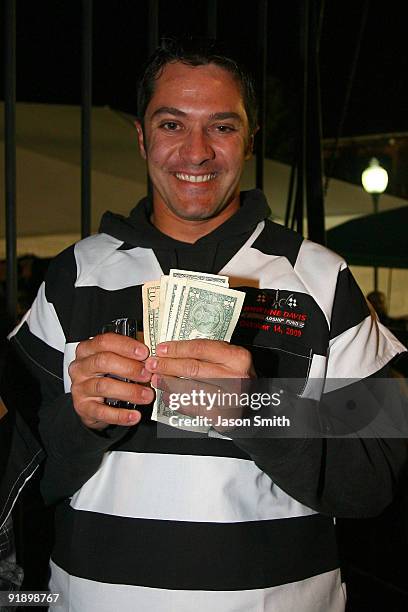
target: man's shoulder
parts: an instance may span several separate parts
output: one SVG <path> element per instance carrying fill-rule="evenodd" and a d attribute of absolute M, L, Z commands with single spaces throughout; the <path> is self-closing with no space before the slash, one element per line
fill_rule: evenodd
<path fill-rule="evenodd" d="M 347 264 L 344 258 L 339 254 L 331 250 L 325 246 L 307 239 L 304 239 L 299 253 L 299 263 L 301 259 L 306 263 L 323 265 L 336 268 L 341 270 L 347 267 Z"/>
<path fill-rule="evenodd" d="M 51 261 L 51 266 L 58 268 L 65 268 L 67 265 L 74 264 L 79 258 L 84 259 L 91 263 L 96 263 L 100 262 L 102 257 L 118 250 L 123 245 L 123 241 L 117 239 L 105 233 L 97 233 L 82 239 L 72 244 L 56 255 Z"/>
<path fill-rule="evenodd" d="M 107 255 L 110 253 L 115 252 L 124 244 L 123 240 L 114 237 L 106 233 L 101 232 L 87 237 L 73 244 L 71 248 L 73 248 L 75 254 L 80 254 L 85 257 L 95 258 L 103 254 Z"/>
<path fill-rule="evenodd" d="M 264 229 L 252 246 L 269 255 L 282 256 L 286 257 L 294 267 L 313 265 L 333 267 L 337 269 L 343 269 L 347 265 L 341 256 L 322 245 L 305 238 L 300 233 L 271 220 L 266 220 Z"/>
<path fill-rule="evenodd" d="M 74 243 L 63 250 L 50 260 L 45 278 L 47 287 L 53 286 L 58 287 L 63 285 L 66 291 L 69 286 L 73 286 L 80 275 L 86 274 L 92 269 L 106 263 L 110 255 L 119 249 L 123 242 L 103 233 L 98 233 L 85 238 Z"/>
<path fill-rule="evenodd" d="M 296 260 L 302 243 L 304 239 L 300 234 L 280 224 L 269 219 L 266 219 L 263 229 L 253 244 L 252 247 L 267 255 L 278 256 L 285 256 L 293 266 Z"/>

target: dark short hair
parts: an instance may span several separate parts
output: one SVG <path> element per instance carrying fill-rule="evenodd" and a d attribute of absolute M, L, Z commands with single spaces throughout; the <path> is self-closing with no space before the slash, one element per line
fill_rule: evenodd
<path fill-rule="evenodd" d="M 248 120 L 250 134 L 254 133 L 258 124 L 258 110 L 254 84 L 252 78 L 246 69 L 234 60 L 218 53 L 213 41 L 190 39 L 185 40 L 163 39 L 160 46 L 147 61 L 138 88 L 138 117 L 143 122 L 146 109 L 153 95 L 155 87 L 155 81 L 160 77 L 165 66 L 170 63 L 180 62 L 192 66 L 199 66 L 213 64 L 229 72 L 236 81 L 240 87 Z"/>

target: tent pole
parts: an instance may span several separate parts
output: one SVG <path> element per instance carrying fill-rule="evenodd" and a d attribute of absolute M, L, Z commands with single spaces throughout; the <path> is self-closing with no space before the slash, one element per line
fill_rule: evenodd
<path fill-rule="evenodd" d="M 92 103 L 92 0 L 82 0 L 82 97 L 81 120 L 81 237 L 84 238 L 90 235 L 91 231 L 91 125 Z"/>
<path fill-rule="evenodd" d="M 17 262 L 16 239 L 16 123 L 15 118 L 16 110 L 16 0 L 6 0 L 4 8 L 5 12 L 5 58 L 5 111 L 5 192 L 6 214 L 6 272 L 7 276 L 6 291 L 7 313 L 11 327 L 15 324 L 17 317 Z"/>
<path fill-rule="evenodd" d="M 321 112 L 319 66 L 318 62 L 319 50 L 319 17 L 318 13 L 322 2 L 310 1 L 306 9 L 309 13 L 308 20 L 308 33 L 306 45 L 307 79 L 305 99 L 306 109 L 306 125 L 305 129 L 306 145 L 305 174 L 306 203 L 309 239 L 324 245 L 326 241 L 325 232 L 325 219 L 323 185 L 321 134 Z"/>
<path fill-rule="evenodd" d="M 159 0 L 150 0 L 148 3 L 148 56 L 150 57 L 159 45 Z M 153 190 L 151 181 L 148 172 L 146 174 L 147 190 L 148 196 L 150 200 L 152 200 L 153 194 Z M 141 116 L 140 120 L 144 119 Z"/>
<path fill-rule="evenodd" d="M 207 0 L 207 34 L 208 38 L 216 40 L 217 36 L 217 0 Z"/>
<path fill-rule="evenodd" d="M 259 90 L 258 94 L 259 112 L 259 121 L 261 128 L 257 134 L 256 143 L 256 187 L 260 189 L 264 188 L 264 169 L 265 147 L 266 111 L 266 106 L 267 48 L 267 0 L 258 0 L 258 82 Z"/>
<path fill-rule="evenodd" d="M 307 144 L 307 108 L 308 68 L 307 55 L 309 31 L 309 0 L 303 0 L 299 5 L 299 60 L 300 74 L 299 83 L 300 101 L 298 134 L 297 159 L 296 165 L 297 175 L 295 199 L 291 228 L 303 235 L 303 219 L 306 195 L 305 190 L 307 177 L 306 172 Z"/>
<path fill-rule="evenodd" d="M 158 46 L 159 42 L 159 0 L 150 0 L 148 3 L 148 51 L 149 57 Z"/>

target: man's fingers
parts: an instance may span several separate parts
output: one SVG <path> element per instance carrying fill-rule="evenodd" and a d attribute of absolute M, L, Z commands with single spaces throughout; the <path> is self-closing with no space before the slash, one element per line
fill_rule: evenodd
<path fill-rule="evenodd" d="M 231 352 L 231 345 L 226 342 L 215 340 L 199 339 L 193 340 L 184 340 L 164 342 L 157 345 L 156 352 L 158 356 L 163 356 L 177 358 L 192 358 L 219 363 L 222 363 L 226 355 Z"/>
<path fill-rule="evenodd" d="M 71 390 L 75 405 L 79 405 L 88 399 L 93 398 L 111 398 L 124 401 L 128 401 L 135 404 L 148 404 L 152 402 L 154 398 L 154 391 L 149 387 L 118 380 L 110 377 L 93 377 L 85 380 L 80 383 L 73 383 Z"/>
<path fill-rule="evenodd" d="M 78 358 L 69 365 L 69 373 L 72 381 L 79 380 L 97 375 L 111 374 L 139 382 L 148 382 L 150 378 L 150 374 L 144 367 L 142 362 L 111 352 L 95 352 L 83 358 Z"/>
<path fill-rule="evenodd" d="M 144 367 L 142 360 L 146 359 L 149 352 L 147 347 L 140 342 L 128 337 L 113 333 L 99 335 L 93 338 L 79 343 L 76 352 L 76 359 L 69 365 L 69 372 L 72 382 L 71 391 L 75 410 L 85 425 L 95 429 L 102 429 L 108 425 L 127 425 L 136 423 L 140 418 L 140 412 L 119 408 L 110 407 L 104 403 L 104 398 L 110 398 L 130 402 L 134 404 L 150 404 L 154 398 L 153 389 L 137 384 L 150 381 L 151 375 Z M 135 382 L 127 382 L 105 375 L 108 374 Z"/>
<path fill-rule="evenodd" d="M 170 357 L 162 358 L 153 357 L 148 359 L 145 363 L 145 367 L 149 372 L 169 376 L 173 376 L 192 379 L 200 381 L 200 380 L 222 378 L 228 376 L 227 370 L 221 365 L 190 358 L 185 359 L 179 358 L 175 359 Z"/>
<path fill-rule="evenodd" d="M 84 406 L 80 407 L 77 412 L 83 423 L 88 427 L 92 429 L 101 430 L 105 428 L 109 425 L 130 426 L 137 424 L 141 418 L 141 413 L 136 410 L 130 410 L 119 408 L 114 408 L 107 405 L 96 400 L 91 400 L 86 403 L 86 407 Z"/>
<path fill-rule="evenodd" d="M 157 345 L 156 352 L 157 356 L 161 357 L 181 359 L 192 359 L 213 364 L 220 364 L 223 368 L 224 376 L 228 376 L 228 371 L 232 371 L 244 377 L 252 374 L 252 357 L 250 353 L 247 349 L 223 341 L 203 339 L 196 339 L 194 340 L 187 340 L 164 342 Z M 215 377 L 213 374 L 207 378 Z"/>
<path fill-rule="evenodd" d="M 96 353 L 105 352 L 116 353 L 122 356 L 143 361 L 148 357 L 149 352 L 148 347 L 139 341 L 129 337 L 113 333 L 108 333 L 104 334 L 100 334 L 92 338 L 79 343 L 76 350 L 76 358 L 80 360 Z"/>

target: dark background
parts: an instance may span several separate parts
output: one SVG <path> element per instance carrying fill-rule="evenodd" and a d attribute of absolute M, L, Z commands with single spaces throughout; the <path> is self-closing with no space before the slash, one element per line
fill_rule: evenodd
<path fill-rule="evenodd" d="M 400 132 L 408 132 L 407 104 L 407 47 L 408 3 L 359 0 L 325 0 L 320 49 L 322 129 L 324 139 L 336 136 L 344 109 L 346 93 L 351 89 L 342 136 Z M 68 104 L 81 104 L 81 0 L 17 0 L 17 101 Z M 349 610 L 355 612 L 406 611 L 408 607 L 406 552 L 408 539 L 407 502 L 403 491 L 393 505 L 379 518 L 366 521 L 338 521 L 338 532 L 349 593 Z M 148 52 L 147 33 L 148 0 L 94 0 L 93 103 L 136 114 L 137 79 Z M 299 77 L 300 71 L 298 2 L 277 2 L 269 0 L 268 33 L 268 117 L 275 125 L 268 127 L 269 140 L 267 150 L 272 155 L 285 153 L 285 146 L 296 129 L 299 106 Z M 256 72 L 257 0 L 218 0 L 218 38 L 224 42 L 225 51 L 245 63 L 251 71 Z M 172 36 L 189 34 L 205 36 L 207 22 L 205 1 L 160 0 L 160 34 Z M 31 552 L 46 536 L 50 516 L 43 516 L 35 534 L 32 527 L 36 493 L 34 480 L 24 492 L 27 530 L 24 534 L 27 560 L 25 588 L 41 588 L 42 570 L 48 555 L 47 549 L 37 551 L 34 564 Z M 360 47 L 353 80 L 353 62 L 359 43 Z M 0 98 L 3 98 L 3 75 L 0 75 Z M 366 18 L 363 34 L 359 37 L 364 14 Z M 1 57 L 0 72 L 4 69 Z"/>
<path fill-rule="evenodd" d="M 355 0 L 325 0 L 324 5 L 320 53 L 323 138 L 336 135 L 350 78 L 363 15 L 366 19 L 343 134 L 348 136 L 384 132 L 408 131 L 407 106 L 407 80 L 408 64 L 406 46 L 408 15 L 407 3 Z M 40 2 L 17 0 L 17 101 L 23 101 L 80 104 L 81 0 L 44 0 Z M 136 84 L 140 68 L 147 56 L 147 20 L 148 0 L 109 0 L 105 2 L 94 2 L 94 62 L 93 103 L 136 113 Z M 271 88 L 278 91 L 282 107 L 293 113 L 297 105 L 299 58 L 298 2 L 268 2 L 268 72 Z M 241 59 L 255 72 L 256 66 L 256 0 L 218 0 L 218 38 L 225 42 L 226 50 Z M 160 35 L 191 34 L 205 36 L 207 2 L 200 0 L 190 3 L 180 0 L 161 0 L 160 5 Z M 293 116 L 285 117 L 286 125 L 292 122 Z"/>

